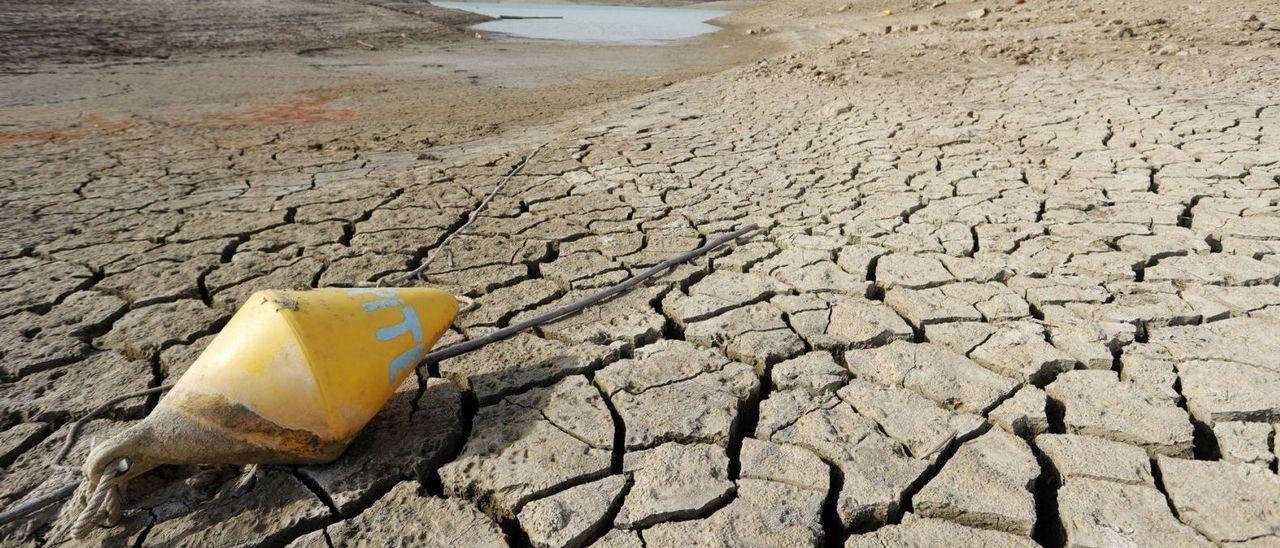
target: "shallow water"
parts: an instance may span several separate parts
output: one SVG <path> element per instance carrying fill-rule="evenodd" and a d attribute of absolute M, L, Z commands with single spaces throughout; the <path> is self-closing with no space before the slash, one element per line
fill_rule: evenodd
<path fill-rule="evenodd" d="M 561 19 L 502 19 L 483 23 L 470 27 L 479 30 L 503 33 L 524 38 L 568 41 L 656 45 L 686 39 L 720 29 L 704 22 L 728 14 L 726 10 L 561 4 L 493 3 L 471 2 L 432 2 L 437 6 L 474 12 L 493 17 L 505 16 L 528 17 L 561 17 Z"/>

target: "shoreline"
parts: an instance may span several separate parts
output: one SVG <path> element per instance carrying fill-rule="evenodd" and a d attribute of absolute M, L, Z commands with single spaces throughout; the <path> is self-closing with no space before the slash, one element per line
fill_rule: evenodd
<path fill-rule="evenodd" d="M 745 38 L 734 23 L 716 20 L 719 31 L 670 45 L 619 45 L 527 40 L 457 28 L 425 43 L 364 43 L 372 47 L 297 48 L 290 43 L 267 51 L 227 50 L 173 55 L 163 59 L 135 58 L 77 64 L 45 63 L 30 73 L 0 75 L 1 107 L 9 119 L 0 126 L 0 142 L 36 144 L 43 139 L 76 139 L 97 134 L 125 133 L 170 138 L 215 138 L 220 134 L 239 139 L 285 131 L 312 134 L 318 140 L 339 142 L 354 149 L 398 152 L 411 150 L 429 155 L 434 147 L 493 137 L 505 131 L 553 123 L 573 111 L 650 92 L 672 84 L 754 61 L 776 51 L 772 41 Z"/>

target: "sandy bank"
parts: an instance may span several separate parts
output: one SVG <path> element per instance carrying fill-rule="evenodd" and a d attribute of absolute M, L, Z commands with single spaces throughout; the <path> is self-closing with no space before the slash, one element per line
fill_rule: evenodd
<path fill-rule="evenodd" d="M 423 15 L 406 14 L 402 4 L 362 5 L 336 19 L 332 12 L 286 3 L 255 15 L 213 25 L 215 15 L 237 5 L 229 1 L 193 10 L 194 15 L 172 29 L 141 24 L 119 30 L 123 38 L 109 51 L 98 48 L 92 36 L 107 30 L 95 27 L 138 6 L 125 3 L 122 8 L 76 19 L 94 30 L 79 37 L 52 36 L 29 43 L 28 64 L 0 77 L 0 107 L 7 114 L 0 135 L 7 142 L 28 142 L 124 132 L 145 139 L 271 139 L 283 133 L 351 149 L 432 154 L 432 148 L 497 134 L 505 129 L 548 122 L 573 109 L 627 97 L 761 57 L 769 48 L 768 42 L 744 37 L 740 31 L 727 31 L 668 46 L 648 47 L 522 41 L 480 34 L 454 26 L 474 23 L 478 16 L 422 4 Z M 306 25 L 322 23 L 331 36 L 302 39 Z M 289 33 L 274 35 L 287 18 L 302 21 Z M 178 9 L 177 3 L 166 3 L 156 14 Z M 396 33 L 411 26 L 420 34 Z"/>
<path fill-rule="evenodd" d="M 455 28 L 483 20 L 480 16 L 410 0 L 343 0 L 328 2 L 313 2 L 305 0 L 275 0 L 268 2 L 252 0 L 64 0 L 57 2 L 31 2 L 23 0 L 0 0 L 0 68 L 19 70 L 50 62 L 77 62 L 138 57 L 166 57 L 178 54 L 232 49 L 256 51 L 290 48 L 352 46 L 361 41 L 396 39 L 405 42 L 446 39 L 459 33 Z"/>

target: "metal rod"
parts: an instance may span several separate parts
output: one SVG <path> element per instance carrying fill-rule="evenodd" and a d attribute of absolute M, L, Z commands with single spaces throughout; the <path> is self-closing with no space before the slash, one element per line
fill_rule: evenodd
<path fill-rule="evenodd" d="M 13 505 L 0 514 L 0 525 L 6 524 L 36 512 L 50 505 L 68 498 L 73 494 L 81 483 L 77 481 L 60 487 L 49 493 L 31 500 Z"/>

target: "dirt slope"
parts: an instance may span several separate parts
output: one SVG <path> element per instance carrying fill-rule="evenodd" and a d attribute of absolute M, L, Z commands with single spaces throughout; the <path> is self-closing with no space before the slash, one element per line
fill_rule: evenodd
<path fill-rule="evenodd" d="M 391 40 L 417 41 L 458 32 L 452 26 L 466 25 L 484 19 L 479 16 L 411 0 L 160 0 L 55 0 L 48 2 L 0 0 L 0 65 L 30 65 L 49 60 L 74 61 L 129 56 L 165 56 L 173 53 L 228 48 L 263 49 L 278 47 L 317 47 L 354 44 L 356 40 Z"/>

